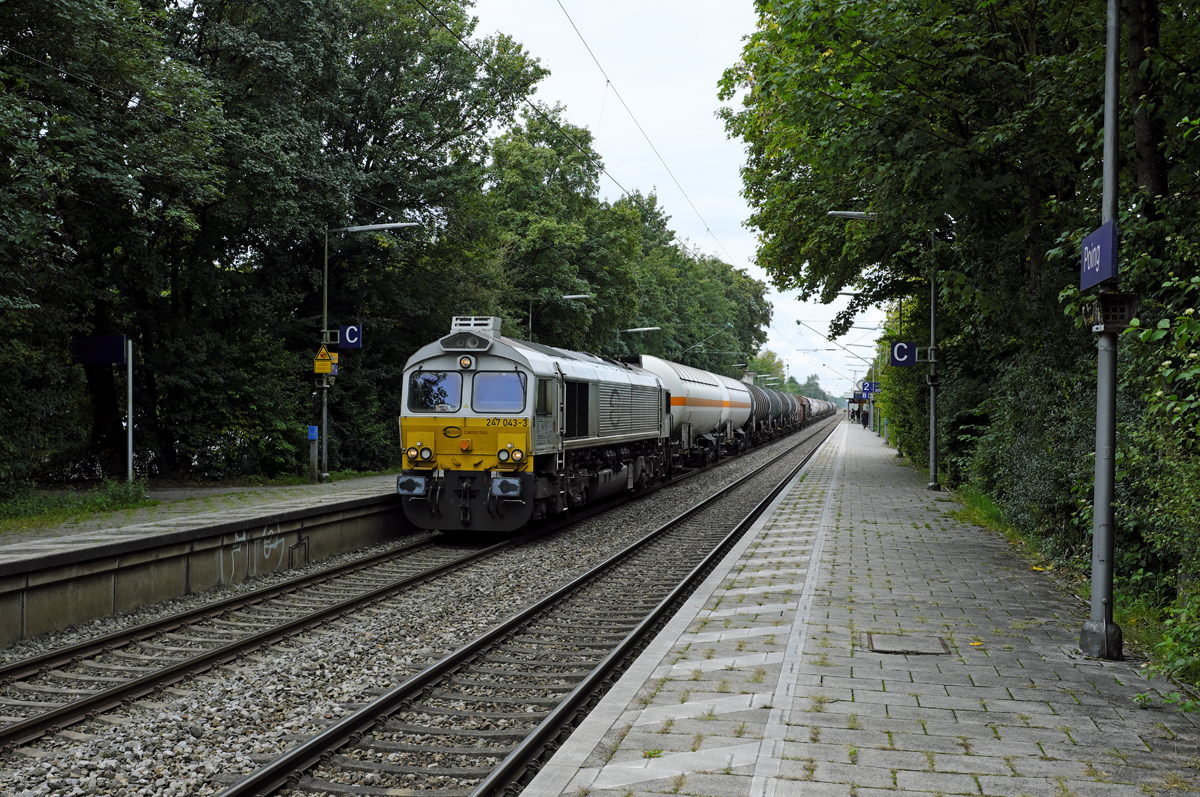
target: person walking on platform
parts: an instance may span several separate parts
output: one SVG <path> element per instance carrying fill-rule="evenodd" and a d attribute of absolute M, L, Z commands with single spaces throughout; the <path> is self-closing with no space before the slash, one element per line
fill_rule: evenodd
<path fill-rule="evenodd" d="M 864 408 L 860 414 L 861 422 L 864 429 L 868 427 L 869 421 L 869 411 Z"/>

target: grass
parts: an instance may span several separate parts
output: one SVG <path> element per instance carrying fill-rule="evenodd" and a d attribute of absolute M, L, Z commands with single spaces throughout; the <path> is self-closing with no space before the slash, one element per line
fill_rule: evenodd
<path fill-rule="evenodd" d="M 208 481 L 200 480 L 183 484 L 174 484 L 170 486 L 221 487 L 250 487 L 295 486 L 310 484 L 307 470 L 301 473 L 280 475 L 276 477 L 268 477 L 257 475 L 251 475 L 235 478 Z M 330 481 L 335 482 L 358 478 L 401 473 L 402 467 L 381 470 L 361 471 L 351 470 L 335 471 L 330 473 Z"/>
<path fill-rule="evenodd" d="M 145 491 L 145 482 L 132 482 L 107 481 L 84 494 L 61 495 L 49 494 L 27 490 L 8 500 L 0 503 L 0 532 L 18 531 L 37 526 L 51 525 L 72 520 L 87 520 L 95 515 L 158 505 L 158 501 L 149 499 Z"/>

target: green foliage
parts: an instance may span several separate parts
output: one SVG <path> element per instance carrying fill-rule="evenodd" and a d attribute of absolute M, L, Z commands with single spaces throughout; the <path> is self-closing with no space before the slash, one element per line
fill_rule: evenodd
<path fill-rule="evenodd" d="M 1194 684 L 1200 679 L 1200 601 L 1192 601 L 1173 609 L 1163 623 L 1162 637 L 1154 649 L 1155 658 L 1147 669 L 1148 677 L 1161 676 Z M 1165 701 L 1176 705 L 1180 710 L 1195 713 L 1200 712 L 1200 700 L 1193 695 L 1175 691 L 1164 695 Z"/>
<path fill-rule="evenodd" d="M 773 377 L 781 382 L 785 379 L 785 364 L 777 354 L 768 348 L 747 361 L 747 370 L 752 371 L 757 375 L 764 377 Z"/>
<path fill-rule="evenodd" d="M 830 401 L 834 401 L 836 397 L 824 390 L 821 386 L 818 374 L 814 373 L 809 375 L 804 383 L 795 385 L 795 392 L 807 397 Z"/>

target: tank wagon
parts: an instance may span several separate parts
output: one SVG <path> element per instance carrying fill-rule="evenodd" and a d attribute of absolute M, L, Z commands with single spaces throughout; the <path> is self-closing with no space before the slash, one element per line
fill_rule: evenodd
<path fill-rule="evenodd" d="M 407 518 L 419 528 L 512 532 L 528 523 L 623 491 L 639 489 L 686 466 L 711 462 L 791 432 L 833 412 L 833 404 L 778 392 L 647 355 L 610 359 L 501 336 L 499 318 L 455 317 L 448 335 L 418 350 L 405 366 L 400 433 L 404 448 L 404 469 L 396 483 Z"/>

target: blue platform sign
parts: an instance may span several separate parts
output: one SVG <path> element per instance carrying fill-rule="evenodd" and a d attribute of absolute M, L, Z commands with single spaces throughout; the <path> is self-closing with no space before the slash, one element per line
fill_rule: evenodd
<path fill-rule="evenodd" d="M 341 325 L 339 328 L 339 348 L 361 348 L 362 344 L 362 325 Z"/>
<path fill-rule="evenodd" d="M 914 343 L 904 342 L 894 342 L 890 348 L 890 363 L 892 366 L 907 367 L 916 365 L 916 347 Z"/>
<path fill-rule="evenodd" d="M 318 426 L 311 426 L 311 424 L 308 428 L 308 441 L 314 441 L 318 440 Z"/>
<path fill-rule="evenodd" d="M 1082 243 L 1080 289 L 1085 290 L 1108 280 L 1118 278 L 1117 256 L 1118 252 L 1118 232 L 1115 220 L 1111 220 L 1085 238 Z"/>
<path fill-rule="evenodd" d="M 94 335 L 74 338 L 71 344 L 71 350 L 73 358 L 76 363 L 85 365 L 106 364 L 125 364 L 126 335 Z"/>

